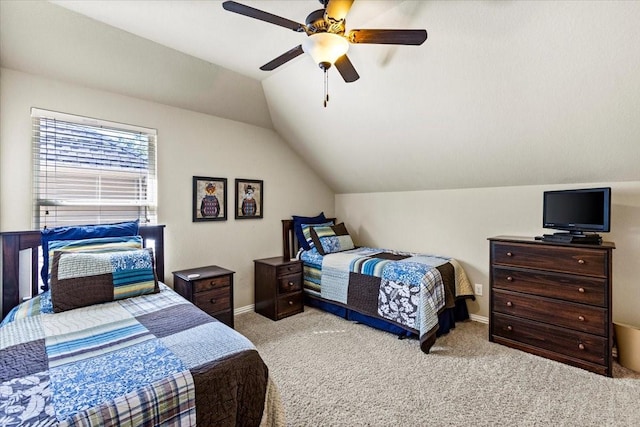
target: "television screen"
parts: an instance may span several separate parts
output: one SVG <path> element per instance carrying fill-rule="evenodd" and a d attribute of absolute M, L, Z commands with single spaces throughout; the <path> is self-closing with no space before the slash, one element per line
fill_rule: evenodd
<path fill-rule="evenodd" d="M 584 232 L 610 232 L 610 198 L 611 188 L 602 188 L 552 191 L 544 191 L 543 208 L 543 227 L 579 233 Z"/>

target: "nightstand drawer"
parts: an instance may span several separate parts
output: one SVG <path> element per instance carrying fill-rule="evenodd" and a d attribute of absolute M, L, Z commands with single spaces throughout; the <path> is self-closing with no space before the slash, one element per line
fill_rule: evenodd
<path fill-rule="evenodd" d="M 285 317 L 303 311 L 303 297 L 302 293 L 297 293 L 286 296 L 278 298 L 277 303 L 277 310 L 278 318 Z"/>
<path fill-rule="evenodd" d="M 217 288 L 230 286 L 230 276 L 225 276 L 223 277 L 218 277 L 206 279 L 195 280 L 193 283 L 193 289 L 195 293 L 198 293 L 211 290 Z"/>
<path fill-rule="evenodd" d="M 302 290 L 302 276 L 299 274 L 294 274 L 292 275 L 284 276 L 278 279 L 279 286 L 278 287 L 278 293 L 281 294 Z"/>
<path fill-rule="evenodd" d="M 296 263 L 292 263 L 278 266 L 276 269 L 276 276 L 279 277 L 286 275 L 292 274 L 299 273 L 302 271 L 302 263 L 298 262 L 294 262 Z"/>
<path fill-rule="evenodd" d="M 228 287 L 224 287 L 196 294 L 194 303 L 204 311 L 210 314 L 229 309 L 230 307 L 230 292 Z"/>

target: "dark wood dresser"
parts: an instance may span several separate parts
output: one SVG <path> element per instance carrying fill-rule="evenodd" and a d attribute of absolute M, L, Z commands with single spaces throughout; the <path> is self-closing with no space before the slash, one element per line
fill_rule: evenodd
<path fill-rule="evenodd" d="M 233 303 L 233 279 L 234 271 L 228 270 L 224 268 L 213 265 L 211 266 L 201 267 L 173 272 L 174 290 L 188 300 L 213 317 L 233 328 L 234 326 Z"/>
<path fill-rule="evenodd" d="M 498 343 L 604 375 L 612 376 L 613 325 L 612 320 L 612 252 L 616 245 L 608 241 L 598 245 L 551 243 L 523 237 L 498 236 L 490 239 L 490 303 L 489 340 Z"/>
<path fill-rule="evenodd" d="M 278 320 L 304 311 L 302 284 L 303 279 L 302 272 L 302 261 L 286 259 L 282 257 L 269 258 L 254 260 L 255 268 L 255 311 L 273 320 Z"/>

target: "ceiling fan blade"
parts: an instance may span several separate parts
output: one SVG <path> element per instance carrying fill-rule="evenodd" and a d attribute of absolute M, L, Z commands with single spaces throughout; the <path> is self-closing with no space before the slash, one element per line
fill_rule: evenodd
<path fill-rule="evenodd" d="M 295 58 L 303 53 L 302 45 L 299 45 L 279 56 L 268 63 L 260 67 L 261 70 L 266 71 L 271 71 L 289 61 Z"/>
<path fill-rule="evenodd" d="M 351 30 L 346 36 L 351 43 L 385 44 L 414 45 L 421 45 L 427 38 L 427 34 L 426 30 L 383 29 L 357 29 L 355 30 Z"/>
<path fill-rule="evenodd" d="M 324 16 L 325 20 L 329 20 L 340 21 L 344 20 L 346 16 L 351 8 L 354 0 L 329 0 L 328 4 L 327 4 Z"/>
<path fill-rule="evenodd" d="M 337 69 L 343 78 L 345 82 L 349 83 L 358 80 L 360 76 L 359 75 L 351 62 L 348 58 L 346 54 L 337 59 L 334 65 L 335 65 Z"/>
<path fill-rule="evenodd" d="M 304 32 L 306 27 L 302 24 L 296 22 L 261 10 L 232 1 L 225 1 L 222 5 L 225 10 L 260 20 L 291 29 L 298 32 Z"/>

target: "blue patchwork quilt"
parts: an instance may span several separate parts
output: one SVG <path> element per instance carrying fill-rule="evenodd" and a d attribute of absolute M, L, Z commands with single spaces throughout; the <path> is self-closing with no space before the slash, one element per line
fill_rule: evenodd
<path fill-rule="evenodd" d="M 0 331 L 0 426 L 92 426 L 149 425 L 186 426 L 203 425 L 258 425 L 262 416 L 268 376 L 267 369 L 251 342 L 237 332 L 198 309 L 162 283 L 161 292 L 53 314 L 50 296 L 47 292 L 14 309 L 3 322 Z"/>
<path fill-rule="evenodd" d="M 364 247 L 320 256 L 315 250 L 302 252 L 301 258 L 305 263 L 305 291 L 328 301 L 334 302 L 363 314 L 384 319 L 418 333 L 423 351 L 428 352 L 435 339 L 438 326 L 438 314 L 445 308 L 453 307 L 457 298 L 469 298 L 473 296 L 472 288 L 463 269 L 455 259 L 431 255 Z"/>

